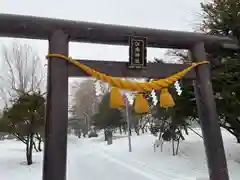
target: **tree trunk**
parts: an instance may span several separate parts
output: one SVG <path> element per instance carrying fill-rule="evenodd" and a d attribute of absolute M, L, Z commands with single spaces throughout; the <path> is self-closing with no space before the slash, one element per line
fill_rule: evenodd
<path fill-rule="evenodd" d="M 139 133 L 139 129 L 140 128 L 136 127 L 134 128 L 137 135 L 139 136 L 140 134 Z"/>
<path fill-rule="evenodd" d="M 177 146 L 175 155 L 176 154 L 177 155 L 179 151 L 180 140 L 180 136 L 177 141 Z"/>
<path fill-rule="evenodd" d="M 36 144 L 33 140 L 33 147 L 36 152 L 39 152 L 38 147 L 37 149 Z"/>
<path fill-rule="evenodd" d="M 85 131 L 83 132 L 83 136 L 85 139 L 87 135 Z"/>
<path fill-rule="evenodd" d="M 33 142 L 34 148 L 35 150 L 36 148 L 38 152 L 41 152 L 42 150 L 41 146 L 42 140 L 42 138 L 40 134 L 36 133 L 36 138 L 38 142 L 38 146 L 36 147 L 34 146 L 36 146 L 35 142 Z"/>
<path fill-rule="evenodd" d="M 158 138 L 159 141 L 162 137 L 162 132 L 160 132 Z"/>
<path fill-rule="evenodd" d="M 123 126 L 123 130 L 125 135 L 127 134 L 127 125 L 125 123 Z"/>
<path fill-rule="evenodd" d="M 172 148 L 173 156 L 175 156 L 175 152 L 174 139 L 172 139 Z"/>
<path fill-rule="evenodd" d="M 107 131 L 108 130 L 104 129 L 104 141 L 107 141 Z"/>
<path fill-rule="evenodd" d="M 26 151 L 27 166 L 28 165 L 29 165 L 33 164 L 32 157 L 33 143 L 34 133 L 30 133 L 27 138 Z"/>
<path fill-rule="evenodd" d="M 119 131 L 122 136 L 122 128 L 123 127 L 119 126 Z"/>
<path fill-rule="evenodd" d="M 41 153 L 42 149 L 41 146 L 42 140 L 41 136 L 38 140 L 38 149 Z"/>
<path fill-rule="evenodd" d="M 106 135 L 107 133 L 107 144 L 110 145 L 112 144 L 113 137 L 113 133 L 111 129 L 110 131 L 108 128 Z"/>
<path fill-rule="evenodd" d="M 79 129 L 78 133 L 78 137 L 80 140 L 81 136 L 81 131 Z"/>

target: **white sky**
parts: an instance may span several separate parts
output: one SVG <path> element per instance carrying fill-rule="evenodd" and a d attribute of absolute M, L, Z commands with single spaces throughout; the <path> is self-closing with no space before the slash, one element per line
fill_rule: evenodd
<path fill-rule="evenodd" d="M 0 13 L 4 13 L 39 16 L 43 17 L 58 18 L 73 20 L 96 22 L 127 25 L 163 29 L 187 31 L 193 31 L 194 26 L 198 21 L 198 14 L 200 11 L 200 4 L 201 0 L 123 0 L 119 1 L 113 0 L 88 0 L 84 1 L 76 0 L 0 0 Z M 128 57 L 128 48 L 126 47 L 90 44 L 70 43 L 70 56 L 80 59 L 81 58 L 108 60 L 118 60 L 127 61 Z M 25 40 L 21 39 L 20 41 L 25 41 L 34 47 L 38 52 L 40 57 L 44 60 L 45 55 L 47 54 L 48 46 L 47 41 L 33 40 Z M 159 58 L 164 57 L 164 50 L 156 49 L 148 49 L 148 59 L 153 59 L 155 56 Z M 0 45 L 9 43 L 13 39 L 7 38 L 0 38 Z M 0 62 L 2 61 L 0 56 Z"/>

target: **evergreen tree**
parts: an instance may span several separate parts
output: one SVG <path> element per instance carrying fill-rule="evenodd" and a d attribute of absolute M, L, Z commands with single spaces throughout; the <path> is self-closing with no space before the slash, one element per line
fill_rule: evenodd
<path fill-rule="evenodd" d="M 210 62 L 211 60 L 211 68 L 213 88 L 215 93 L 214 95 L 220 120 L 220 125 L 231 133 L 235 136 L 238 142 L 240 142 L 240 112 L 238 108 L 240 104 L 240 51 L 236 52 L 231 52 L 226 50 L 218 49 L 213 52 L 208 52 L 207 57 Z M 215 35 L 230 36 L 236 38 L 240 43 L 240 0 L 214 0 L 207 3 L 201 3 L 203 20 L 201 24 L 200 29 L 204 32 L 208 34 Z M 197 117 L 196 104 L 191 101 L 193 98 L 194 100 L 192 84 L 182 80 L 181 85 L 183 89 L 183 93 L 180 98 L 183 99 L 179 102 L 181 105 L 181 112 L 185 113 L 186 117 Z M 189 62 L 189 60 L 186 54 L 174 53 L 179 56 L 181 60 Z"/>
<path fill-rule="evenodd" d="M 186 98 L 178 95 L 176 90 L 174 86 L 170 86 L 172 87 L 169 87 L 169 91 L 173 97 L 176 103 L 175 107 L 166 109 L 164 108 L 160 108 L 160 102 L 159 102 L 155 105 L 153 105 L 153 98 L 151 94 L 152 93 L 149 93 L 145 94 L 145 95 L 149 102 L 152 116 L 155 120 L 153 124 L 151 125 L 150 130 L 153 135 L 158 136 L 159 140 L 161 138 L 166 141 L 177 141 L 179 146 L 179 139 L 184 140 L 184 137 L 182 131 L 183 129 L 188 135 L 187 128 L 189 125 L 187 118 L 188 119 L 186 111 L 182 111 L 183 108 L 190 112 L 188 105 L 190 104 L 184 104 Z M 160 91 L 155 91 L 155 96 L 156 94 L 158 101 L 160 98 Z M 161 60 L 155 58 L 154 64 L 155 63 L 165 63 Z M 150 79 L 146 80 L 150 82 Z"/>
<path fill-rule="evenodd" d="M 96 128 L 101 129 L 112 129 L 120 126 L 123 122 L 122 112 L 118 109 L 114 109 L 110 108 L 110 93 L 106 93 L 103 98 L 99 105 L 98 113 L 95 114 L 92 119 L 93 119 L 93 124 Z"/>
<path fill-rule="evenodd" d="M 41 151 L 41 144 L 42 138 L 39 133 L 40 129 L 44 126 L 45 104 L 45 100 L 43 96 L 38 91 L 33 93 L 22 93 L 13 101 L 13 105 L 11 107 L 4 110 L 3 115 L 0 120 L 0 132 L 5 132 L 13 134 L 17 138 L 25 144 L 26 144 L 26 152 L 27 164 L 30 165 L 32 164 L 32 151 L 34 147 L 36 151 Z M 39 142 L 37 149 L 35 145 L 34 138 L 35 136 Z"/>

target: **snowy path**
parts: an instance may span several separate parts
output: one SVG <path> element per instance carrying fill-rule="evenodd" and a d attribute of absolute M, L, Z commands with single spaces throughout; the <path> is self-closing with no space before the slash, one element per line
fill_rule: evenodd
<path fill-rule="evenodd" d="M 96 146 L 90 145 L 91 147 L 81 149 L 81 153 L 74 153 L 75 150 L 69 153 L 69 162 L 68 166 L 72 168 L 68 168 L 68 179 L 71 180 L 80 180 L 78 179 L 91 180 L 101 179 L 108 180 L 124 180 L 122 179 L 129 180 L 135 179 L 142 180 L 158 180 L 160 179 L 156 177 L 149 174 L 146 174 L 140 170 L 131 166 L 130 166 L 119 160 L 114 159 L 107 155 L 98 148 Z M 94 149 L 92 150 L 89 149 Z"/>
<path fill-rule="evenodd" d="M 80 156 L 77 164 L 75 164 L 75 168 L 69 170 L 69 176 L 70 174 L 69 180 L 80 180 L 78 179 L 91 180 L 101 179 L 108 180 L 133 180 L 131 179 L 145 180 L 149 179 L 150 180 L 157 180 L 161 179 L 151 175 L 150 174 L 146 174 L 140 170 L 127 165 L 118 160 L 116 161 L 107 157 L 102 156 L 100 153 L 95 153 L 93 154 L 88 154 L 84 156 Z M 75 176 L 76 173 L 79 176 Z"/>
<path fill-rule="evenodd" d="M 99 179 L 110 180 L 114 179 L 115 180 L 130 180 L 134 179 L 141 180 L 193 180 L 190 178 L 183 178 L 173 174 L 174 173 L 165 173 L 158 169 L 154 169 L 148 166 L 142 162 L 132 159 L 117 156 L 112 154 L 107 150 L 106 146 L 102 146 L 86 143 L 82 147 L 76 148 L 70 148 L 75 149 L 68 153 L 69 157 L 68 156 L 69 161 L 68 166 L 72 168 L 68 168 L 68 176 L 69 180 L 78 180 L 79 176 L 85 180 L 94 180 Z"/>

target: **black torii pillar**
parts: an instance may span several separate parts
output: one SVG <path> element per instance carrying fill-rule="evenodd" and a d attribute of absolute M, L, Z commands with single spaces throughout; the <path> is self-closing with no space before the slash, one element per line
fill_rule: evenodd
<path fill-rule="evenodd" d="M 46 114 L 45 133 L 44 160 L 43 171 L 43 180 L 66 180 L 67 152 L 67 138 L 68 116 L 68 67 L 67 62 L 59 58 L 51 57 L 48 61 L 48 67 L 47 98 Z M 60 30 L 56 30 L 52 35 L 49 40 L 49 53 L 56 53 L 68 56 L 69 38 L 67 34 Z"/>
<path fill-rule="evenodd" d="M 198 110 L 204 142 L 206 155 L 207 159 L 210 180 L 229 180 L 229 178 L 226 160 L 221 131 L 219 123 L 219 119 L 214 98 L 211 79 L 210 70 L 210 64 L 205 64 L 196 68 L 196 79 L 194 82 L 194 87 Z M 204 43 L 200 42 L 194 46 L 191 50 L 191 54 L 193 59 L 197 62 L 205 61 L 207 59 L 205 50 Z"/>

